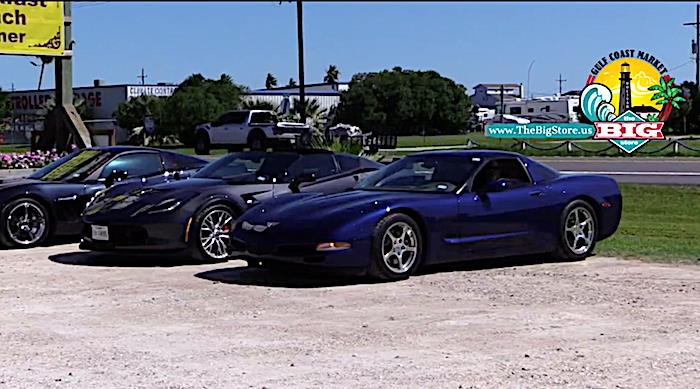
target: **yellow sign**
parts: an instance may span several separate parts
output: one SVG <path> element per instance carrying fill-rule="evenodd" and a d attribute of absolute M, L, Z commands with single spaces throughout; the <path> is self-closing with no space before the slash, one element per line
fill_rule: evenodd
<path fill-rule="evenodd" d="M 62 1 L 0 1 L 0 54 L 39 55 L 56 56 L 63 55 L 64 49 L 64 5 Z"/>

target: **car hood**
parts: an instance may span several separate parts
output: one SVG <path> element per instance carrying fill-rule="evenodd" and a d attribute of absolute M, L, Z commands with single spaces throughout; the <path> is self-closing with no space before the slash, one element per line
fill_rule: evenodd
<path fill-rule="evenodd" d="M 415 202 L 431 196 L 430 194 L 407 192 L 352 190 L 352 191 L 330 194 L 315 194 L 311 193 L 291 194 L 270 200 L 248 211 L 241 219 L 253 223 L 258 223 L 271 221 L 290 220 L 319 223 L 342 220 L 349 216 L 358 216 L 378 210 L 384 210 L 410 202 Z"/>
<path fill-rule="evenodd" d="M 202 191 L 204 187 L 209 188 L 216 185 L 223 185 L 222 181 L 213 179 L 193 179 L 166 182 L 146 187 L 147 188 L 128 186 L 124 188 L 117 186 L 107 192 L 87 207 L 84 213 L 86 215 L 94 215 L 99 213 L 114 212 L 132 212 L 139 207 L 145 204 L 156 204 L 161 201 L 168 199 L 175 198 L 186 201 L 195 196 Z"/>

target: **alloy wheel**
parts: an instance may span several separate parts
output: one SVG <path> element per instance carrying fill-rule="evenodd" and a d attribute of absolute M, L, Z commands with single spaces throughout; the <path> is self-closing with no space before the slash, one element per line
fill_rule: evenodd
<path fill-rule="evenodd" d="M 391 271 L 397 274 L 401 274 L 410 270 L 417 258 L 418 252 L 418 241 L 415 230 L 408 224 L 404 222 L 396 222 L 388 227 L 385 232 L 382 239 L 382 258 L 387 268 Z"/>
<path fill-rule="evenodd" d="M 231 249 L 230 238 L 229 234 L 233 225 L 234 216 L 230 211 L 222 209 L 215 209 L 206 214 L 202 221 L 199 235 L 201 247 L 208 256 L 215 259 L 223 259 L 229 256 Z"/>
<path fill-rule="evenodd" d="M 7 214 L 6 227 L 9 236 L 16 244 L 23 245 L 31 245 L 38 242 L 44 235 L 47 226 L 46 217 L 43 210 L 33 203 L 28 201 L 24 201 L 16 204 Z"/>
<path fill-rule="evenodd" d="M 595 228 L 595 224 L 593 216 L 588 209 L 581 207 L 576 207 L 570 211 L 566 218 L 565 227 L 565 239 L 568 247 L 574 254 L 579 255 L 586 253 L 594 242 Z"/>

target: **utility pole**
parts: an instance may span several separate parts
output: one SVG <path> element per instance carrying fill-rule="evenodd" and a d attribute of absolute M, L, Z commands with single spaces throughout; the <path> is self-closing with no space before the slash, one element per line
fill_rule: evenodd
<path fill-rule="evenodd" d="M 566 79 L 562 79 L 562 76 L 560 72 L 558 80 L 556 80 L 559 84 L 559 93 L 561 96 L 562 92 L 562 84 L 567 81 Z"/>
<path fill-rule="evenodd" d="M 500 114 L 503 115 L 504 113 L 504 86 L 502 83 L 500 86 Z"/>
<path fill-rule="evenodd" d="M 297 29 L 298 51 L 298 61 L 299 83 L 299 105 L 300 119 L 302 123 L 306 123 L 305 98 L 305 89 L 304 66 L 303 36 L 303 23 L 302 0 L 296 0 L 297 20 Z"/>
<path fill-rule="evenodd" d="M 695 22 L 691 23 L 685 23 L 682 25 L 689 26 L 695 26 L 696 33 L 692 45 L 692 53 L 695 54 L 696 72 L 696 87 L 700 92 L 700 53 L 698 49 L 698 45 L 700 44 L 700 4 L 696 4 L 696 18 Z"/>
<path fill-rule="evenodd" d="M 145 78 L 149 77 L 146 74 L 145 76 L 145 71 L 143 67 L 141 70 L 141 74 L 138 76 L 136 77 L 141 79 L 141 85 L 145 85 Z"/>

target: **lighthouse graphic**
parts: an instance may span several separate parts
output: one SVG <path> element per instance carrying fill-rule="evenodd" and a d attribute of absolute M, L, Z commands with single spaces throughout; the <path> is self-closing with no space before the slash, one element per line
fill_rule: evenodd
<path fill-rule="evenodd" d="M 618 114 L 622 114 L 628 110 L 632 107 L 631 102 L 631 98 L 630 85 L 631 81 L 630 72 L 630 66 L 627 62 L 623 62 L 621 66 L 620 79 L 620 87 L 619 102 L 618 107 L 619 109 Z"/>

